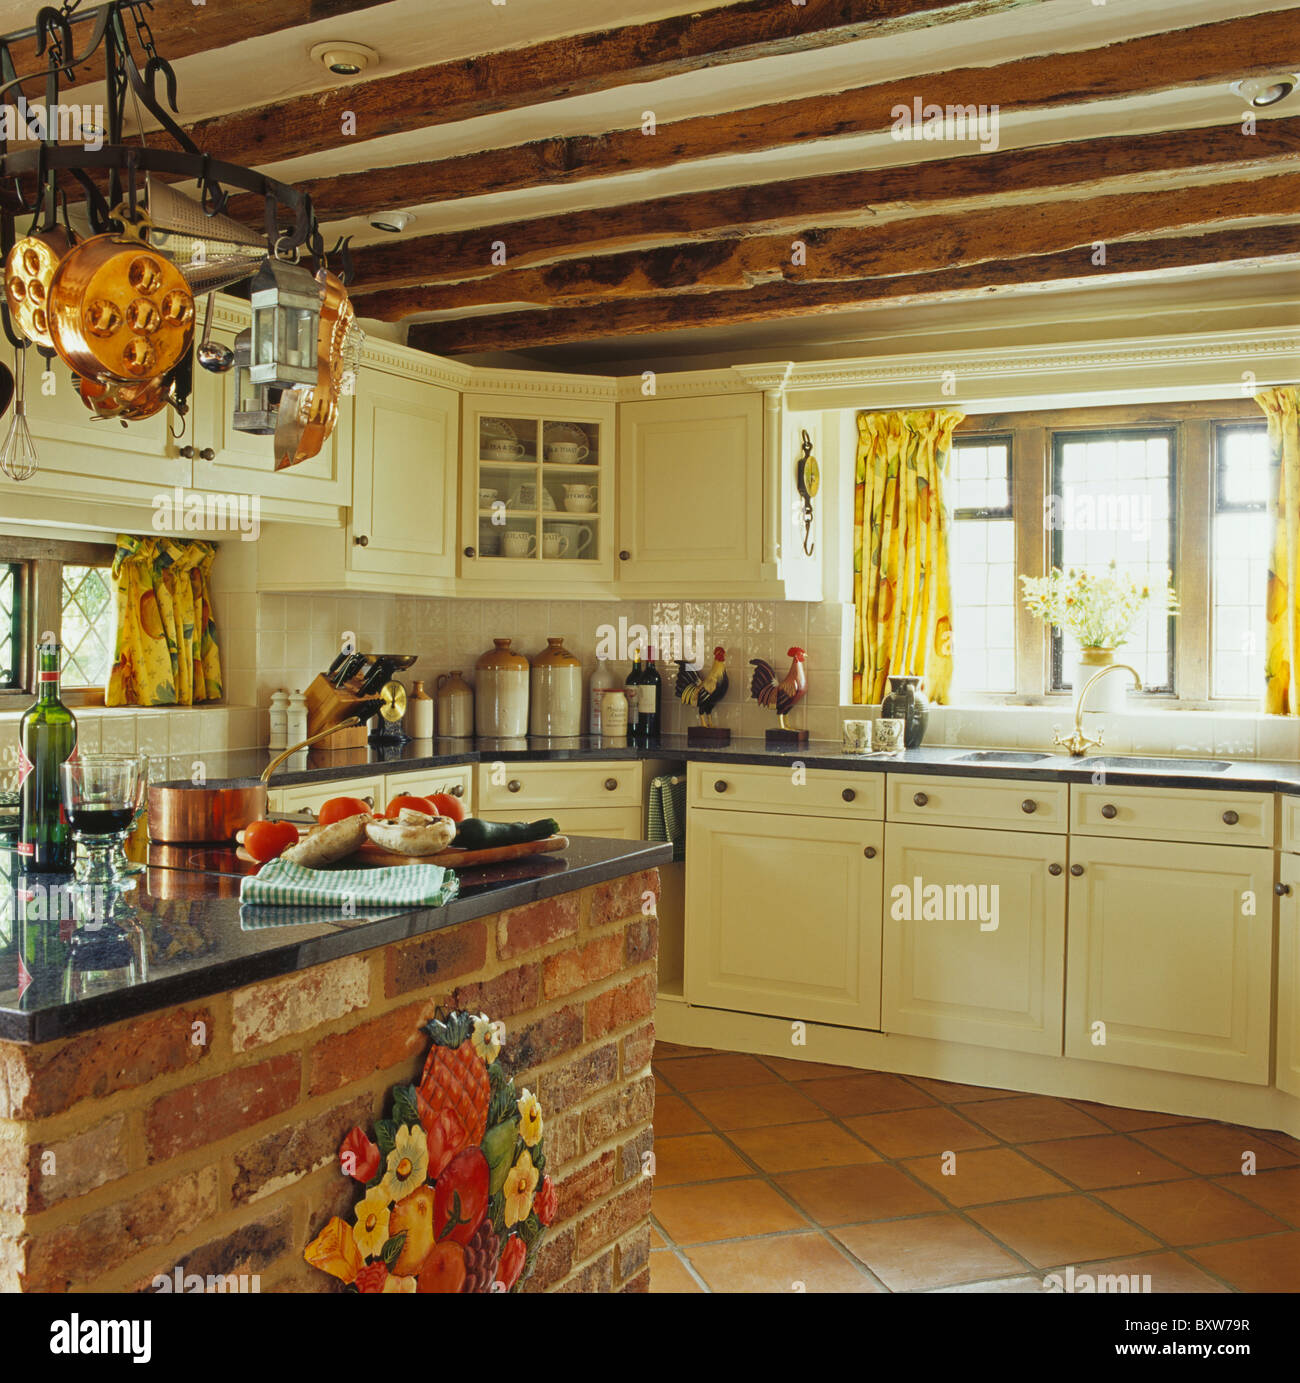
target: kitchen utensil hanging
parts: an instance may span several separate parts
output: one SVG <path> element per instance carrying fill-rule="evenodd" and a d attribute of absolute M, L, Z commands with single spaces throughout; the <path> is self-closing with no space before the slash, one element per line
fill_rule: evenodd
<path fill-rule="evenodd" d="M 0 471 L 15 481 L 21 482 L 31 478 L 38 468 L 38 456 L 28 425 L 25 412 L 25 373 L 26 349 L 20 349 L 17 353 L 17 373 L 13 415 L 5 441 L 0 451 Z"/>
<path fill-rule="evenodd" d="M 18 330 L 35 344 L 47 350 L 54 349 L 49 329 L 48 302 L 51 284 L 59 262 L 76 245 L 76 237 L 64 226 L 56 224 L 50 230 L 25 236 L 16 241 L 5 260 L 5 293 L 10 314 Z"/>
<path fill-rule="evenodd" d="M 333 274 L 323 273 L 324 290 L 318 334 L 317 365 L 317 382 L 314 387 L 286 389 L 281 399 L 275 437 L 275 469 L 281 470 L 317 455 L 335 426 L 340 398 L 347 385 L 349 373 L 354 374 L 363 333 L 356 325 L 352 307 L 343 284 Z"/>
<path fill-rule="evenodd" d="M 215 308 L 215 290 L 208 292 L 206 303 L 204 334 L 196 350 L 196 357 L 200 366 L 211 373 L 221 374 L 229 371 L 234 363 L 234 351 L 222 343 L 212 341 L 211 337 Z"/>
<path fill-rule="evenodd" d="M 174 262 L 195 294 L 226 287 L 248 277 L 266 256 L 266 241 L 258 232 L 222 214 L 208 216 L 201 204 L 167 184 L 147 178 L 146 199 L 141 217 L 150 246 Z"/>

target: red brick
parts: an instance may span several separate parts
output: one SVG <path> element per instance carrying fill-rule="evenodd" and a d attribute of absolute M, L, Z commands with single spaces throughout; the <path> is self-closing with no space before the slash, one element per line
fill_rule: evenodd
<path fill-rule="evenodd" d="M 337 1165 L 338 1150 L 345 1136 L 354 1125 L 360 1125 L 368 1131 L 373 1113 L 373 1100 L 369 1094 L 363 1094 L 311 1118 L 264 1136 L 234 1153 L 234 1176 L 230 1183 L 231 1203 L 236 1206 L 254 1201 L 327 1165 Z"/>
<path fill-rule="evenodd" d="M 561 1293 L 609 1293 L 613 1291 L 613 1251 L 609 1250 L 596 1260 L 586 1265 L 558 1289 Z"/>
<path fill-rule="evenodd" d="M 649 1265 L 650 1241 L 650 1227 L 648 1223 L 635 1229 L 615 1245 L 615 1279 L 620 1282 L 625 1282 L 642 1272 Z"/>
<path fill-rule="evenodd" d="M 563 996 L 614 974 L 624 967 L 624 944 L 622 938 L 616 935 L 599 939 L 547 958 L 543 970 L 543 995 L 548 999 Z"/>
<path fill-rule="evenodd" d="M 486 981 L 477 982 L 457 987 L 453 994 L 453 1008 L 486 1014 L 495 1021 L 536 1006 L 539 993 L 541 966 L 535 962 L 518 967 Z"/>
<path fill-rule="evenodd" d="M 575 1238 L 572 1227 L 559 1230 L 549 1230 L 541 1243 L 532 1273 L 521 1289 L 525 1292 L 539 1292 L 558 1282 L 571 1271 Z"/>
<path fill-rule="evenodd" d="M 484 968 L 487 952 L 487 925 L 485 920 L 458 925 L 426 934 L 410 941 L 389 946 L 385 956 L 385 995 L 390 998 L 435 985 L 445 986 L 446 982 Z"/>
<path fill-rule="evenodd" d="M 182 1070 L 200 1063 L 209 1051 L 214 1027 L 212 1009 L 204 1006 L 171 1009 L 54 1043 L 34 1045 L 0 1042 L 0 1118 L 35 1119 L 59 1113 L 90 1099 L 104 1098 L 120 1090 L 139 1087 L 166 1073 Z M 204 1042 L 194 1043 L 194 1024 L 201 1023 Z"/>
<path fill-rule="evenodd" d="M 417 1055 L 427 1050 L 429 1039 L 420 1026 L 433 1017 L 437 1006 L 434 998 L 408 1005 L 348 1030 L 325 1038 L 316 1044 L 310 1055 L 308 1090 L 312 1096 L 335 1090 L 355 1080 L 364 1079 L 407 1061 L 411 1062 L 413 1076 Z"/>
<path fill-rule="evenodd" d="M 581 1115 L 571 1115 L 557 1118 L 545 1113 L 545 1130 L 547 1162 L 552 1171 L 575 1159 L 581 1153 Z"/>
<path fill-rule="evenodd" d="M 195 1249 L 177 1261 L 184 1274 L 196 1274 L 205 1278 L 235 1274 L 260 1274 L 293 1250 L 292 1216 L 289 1207 L 284 1207 L 273 1215 L 248 1223 Z"/>
<path fill-rule="evenodd" d="M 640 872 L 597 885 L 592 890 L 590 925 L 594 927 L 643 915 L 643 895 L 649 893 L 657 900 L 660 888 L 658 869 Z"/>
<path fill-rule="evenodd" d="M 653 1014 L 656 1000 L 656 976 L 647 974 L 589 999 L 586 1004 L 586 1033 L 588 1040 L 598 1039 L 613 1031 Z"/>
<path fill-rule="evenodd" d="M 644 1293 L 649 1293 L 651 1278 L 649 1266 L 618 1288 L 619 1294 Z"/>
<path fill-rule="evenodd" d="M 538 1093 L 545 1110 L 558 1113 L 584 1101 L 615 1081 L 618 1075 L 618 1052 L 616 1044 L 610 1043 L 572 1059 L 564 1065 L 543 1075 L 540 1080 Z"/>
<path fill-rule="evenodd" d="M 656 915 L 642 918 L 629 924 L 626 930 L 626 964 L 631 967 L 656 959 L 658 950 L 658 920 Z"/>
<path fill-rule="evenodd" d="M 601 1153 L 598 1157 L 578 1168 L 564 1173 L 561 1179 L 555 1179 L 558 1203 L 557 1221 L 570 1220 L 587 1205 L 614 1188 L 615 1152 L 611 1149 Z"/>
<path fill-rule="evenodd" d="M 366 956 L 352 956 L 282 978 L 266 981 L 235 991 L 232 997 L 232 1047 L 236 1053 L 267 1045 L 289 1035 L 299 1033 L 367 1007 L 369 1002 L 370 966 Z"/>
<path fill-rule="evenodd" d="M 584 1022 L 580 1007 L 566 1006 L 516 1030 L 507 1029 L 501 1057 L 506 1071 L 520 1083 L 526 1083 L 523 1076 L 539 1064 L 553 1060 L 583 1045 Z"/>
<path fill-rule="evenodd" d="M 654 1137 L 652 1128 L 645 1128 L 631 1139 L 623 1143 L 619 1150 L 619 1166 L 617 1180 L 621 1183 L 635 1176 L 648 1175 L 653 1167 L 652 1157 L 653 1153 Z"/>
<path fill-rule="evenodd" d="M 652 1021 L 625 1035 L 621 1040 L 622 1054 L 622 1070 L 625 1075 L 637 1075 L 649 1065 L 652 1059 L 655 1039 L 655 1029 Z"/>
<path fill-rule="evenodd" d="M 34 1214 L 51 1205 L 82 1194 L 125 1175 L 130 1168 L 125 1115 L 120 1114 L 64 1139 L 44 1144 L 0 1143 L 0 1209 L 17 1214 Z"/>
<path fill-rule="evenodd" d="M 638 1081 L 634 1081 L 582 1114 L 584 1147 L 591 1151 L 620 1134 L 652 1119 L 654 1105 L 654 1084 L 652 1076 L 648 1075 Z"/>
<path fill-rule="evenodd" d="M 249 1067 L 241 1068 L 156 1098 L 145 1114 L 145 1131 L 148 1160 L 155 1163 L 214 1142 L 292 1107 L 297 1102 L 301 1079 L 301 1056 L 296 1053 L 286 1053 Z"/>
<path fill-rule="evenodd" d="M 641 1182 L 634 1182 L 576 1221 L 576 1253 L 579 1258 L 587 1256 L 603 1245 L 626 1234 L 643 1222 L 647 1222 L 650 1213 L 652 1189 L 650 1179 L 646 1178 Z"/>
<path fill-rule="evenodd" d="M 502 913 L 497 922 L 497 953 L 504 960 L 541 947 L 561 938 L 575 935 L 579 928 L 581 893 L 570 893 L 543 900 L 527 906 Z"/>

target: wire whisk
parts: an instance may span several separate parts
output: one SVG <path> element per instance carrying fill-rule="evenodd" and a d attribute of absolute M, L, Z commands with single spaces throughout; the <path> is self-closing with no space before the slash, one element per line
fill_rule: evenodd
<path fill-rule="evenodd" d="M 16 382 L 11 423 L 0 454 L 0 469 L 13 480 L 19 482 L 32 478 L 38 469 L 38 455 L 27 421 L 25 407 L 25 382 L 26 348 L 16 351 Z"/>

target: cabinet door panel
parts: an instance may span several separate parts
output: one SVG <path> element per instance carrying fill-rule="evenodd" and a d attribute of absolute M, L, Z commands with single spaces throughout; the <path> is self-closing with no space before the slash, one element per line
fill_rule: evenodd
<path fill-rule="evenodd" d="M 796 1019 L 816 1020 L 868 1029 L 880 1027 L 881 825 L 875 822 L 852 822 L 744 812 L 694 810 L 689 814 L 684 995 L 689 1003 Z"/>
<path fill-rule="evenodd" d="M 357 797 L 372 803 L 378 811 L 385 805 L 384 792 L 384 780 L 380 777 L 369 778 L 339 779 L 327 784 L 306 784 L 280 789 L 280 810 L 287 812 L 318 812 L 325 801 L 338 796 Z"/>
<path fill-rule="evenodd" d="M 1065 942 L 1065 841 L 1058 836 L 891 824 L 886 829 L 884 914 L 883 1028 L 891 1032 L 1057 1055 L 1062 1051 Z M 943 889 L 926 905 L 924 889 Z M 1060 875 L 1049 874 L 1050 864 L 1062 866 Z"/>
<path fill-rule="evenodd" d="M 1268 1082 L 1272 975 L 1272 852 L 1258 848 L 1076 839 L 1071 841 L 1071 867 L 1083 871 L 1070 879 L 1066 1043 L 1067 1056 L 1260 1084 Z"/>
<path fill-rule="evenodd" d="M 590 836 L 626 840 L 639 840 L 644 838 L 641 810 L 637 807 L 591 808 L 570 808 L 557 801 L 530 806 L 526 812 L 518 810 L 479 810 L 474 814 L 486 821 L 509 822 L 540 819 L 552 815 L 560 824 L 560 833 L 571 836 Z"/>
<path fill-rule="evenodd" d="M 1284 854 L 1281 858 L 1280 879 L 1291 891 L 1282 897 L 1279 913 L 1278 977 L 1278 1018 L 1276 1086 L 1300 1098 L 1300 859 Z"/>

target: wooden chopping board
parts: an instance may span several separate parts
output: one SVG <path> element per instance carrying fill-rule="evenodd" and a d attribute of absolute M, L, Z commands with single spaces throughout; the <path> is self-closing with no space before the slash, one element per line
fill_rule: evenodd
<path fill-rule="evenodd" d="M 458 870 L 517 859 L 536 854 L 558 852 L 567 848 L 569 841 L 565 835 L 554 835 L 540 840 L 478 850 L 449 849 L 434 855 L 418 857 L 400 855 L 368 842 L 357 851 L 327 867 L 331 869 L 372 868 L 422 864 L 434 864 Z M 236 851 L 240 858 L 252 861 L 241 845 Z"/>

